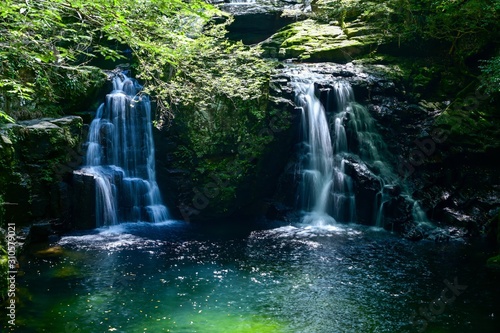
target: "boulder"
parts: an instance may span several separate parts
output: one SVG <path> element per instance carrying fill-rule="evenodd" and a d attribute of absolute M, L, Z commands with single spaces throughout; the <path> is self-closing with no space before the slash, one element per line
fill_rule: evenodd
<path fill-rule="evenodd" d="M 20 224 L 30 222 L 34 220 L 50 218 L 59 218 L 68 214 L 69 210 L 67 202 L 69 198 L 67 184 L 62 184 L 70 178 L 71 172 L 79 166 L 83 160 L 80 148 L 83 136 L 82 130 L 83 124 L 81 117 L 69 116 L 60 118 L 46 118 L 22 121 L 16 124 L 8 124 L 0 127 L 0 193 L 9 204 L 6 207 L 6 219 Z"/>
<path fill-rule="evenodd" d="M 368 28 L 363 30 L 359 27 L 356 34 L 351 27 L 351 33 L 338 25 L 319 23 L 311 19 L 307 19 L 289 25 L 261 43 L 261 45 L 265 51 L 264 55 L 270 57 L 282 60 L 287 59 L 295 59 L 300 61 L 315 62 L 324 62 L 347 63 L 356 58 L 364 55 L 375 49 L 379 42 L 379 36 L 374 29 Z"/>
<path fill-rule="evenodd" d="M 234 20 L 227 28 L 228 32 L 227 37 L 232 40 L 241 41 L 245 44 L 255 44 L 265 40 L 282 28 L 289 24 L 301 19 L 304 19 L 309 7 L 301 0 L 295 1 L 284 1 L 262 0 L 257 1 L 247 0 L 233 1 L 217 1 L 216 5 L 222 10 L 229 13 L 233 16 Z"/>
<path fill-rule="evenodd" d="M 90 173 L 84 172 L 86 171 L 81 169 L 73 172 L 70 184 L 71 189 L 70 196 L 71 200 L 70 205 L 71 209 L 70 214 L 71 218 L 69 222 L 69 227 L 77 229 L 91 229 L 96 228 L 96 190 L 95 175 Z"/>

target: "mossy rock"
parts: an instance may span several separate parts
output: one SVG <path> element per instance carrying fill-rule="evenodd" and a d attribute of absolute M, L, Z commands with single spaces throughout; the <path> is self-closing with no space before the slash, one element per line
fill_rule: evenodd
<path fill-rule="evenodd" d="M 3 125 L 0 129 L 0 191 L 5 201 L 12 204 L 5 206 L 6 218 L 17 223 L 26 223 L 34 219 L 49 217 L 59 214 L 59 187 L 55 184 L 68 177 L 72 170 L 81 163 L 80 146 L 83 138 L 82 134 L 83 122 L 80 117 L 72 116 L 57 119 L 46 118 L 24 121 L 14 124 Z"/>
<path fill-rule="evenodd" d="M 63 257 L 65 253 L 63 248 L 60 246 L 56 246 L 48 248 L 35 252 L 35 256 L 37 257 L 44 258 L 58 258 Z"/>
<path fill-rule="evenodd" d="M 487 260 L 486 266 L 491 269 L 500 270 L 500 255 L 498 255 L 493 257 L 492 257 Z"/>
<path fill-rule="evenodd" d="M 379 40 L 379 36 L 374 29 L 367 26 L 353 26 L 346 29 L 347 33 L 338 25 L 319 23 L 311 19 L 298 22 L 289 25 L 261 44 L 267 56 L 277 58 L 281 60 L 294 58 L 299 60 L 315 62 L 321 62 L 328 61 L 340 63 L 346 63 L 371 51 Z"/>
<path fill-rule="evenodd" d="M 45 118 L 41 119 L 20 122 L 21 127 L 13 127 L 13 131 L 19 142 L 21 147 L 20 151 L 27 162 L 38 162 L 42 159 L 46 159 L 58 155 L 69 148 L 74 148 L 80 140 L 82 125 L 82 118 L 74 116 L 69 116 L 58 119 Z"/>
<path fill-rule="evenodd" d="M 459 106 L 467 102 L 456 101 L 457 107 L 452 106 L 438 117 L 435 124 L 449 132 L 449 140 L 454 143 L 454 147 L 459 147 L 471 152 L 479 152 L 479 153 L 496 151 L 500 150 L 500 137 L 499 122 L 495 115 L 495 111 L 480 103 L 477 108 L 468 109 Z"/>

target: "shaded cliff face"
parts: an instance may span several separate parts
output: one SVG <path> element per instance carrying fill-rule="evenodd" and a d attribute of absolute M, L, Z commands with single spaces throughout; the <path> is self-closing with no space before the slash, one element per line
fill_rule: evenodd
<path fill-rule="evenodd" d="M 294 134 L 293 106 L 281 90 L 274 90 L 274 77 L 260 96 L 253 96 L 252 100 L 233 99 L 233 100 L 216 99 L 215 106 L 201 112 L 195 112 L 187 107 L 180 106 L 177 115 L 170 126 L 154 133 L 155 139 L 158 183 L 164 199 L 174 216 L 189 221 L 203 221 L 218 220 L 236 216 L 241 218 L 260 216 L 264 214 L 265 206 L 264 200 L 274 192 L 277 179 L 281 173 L 289 156 Z M 288 91 L 289 98 L 294 92 Z"/>
<path fill-rule="evenodd" d="M 228 0 L 224 1 L 220 0 L 213 0 L 208 1 L 224 11 L 231 14 L 234 20 L 228 28 L 227 37 L 232 40 L 241 41 L 245 44 L 254 44 L 259 43 L 265 40 L 282 28 L 298 20 L 306 18 L 306 13 L 310 12 L 309 1 L 305 0 Z"/>
<path fill-rule="evenodd" d="M 0 128 L 0 190 L 4 200 L 5 222 L 14 222 L 19 225 L 42 219 L 63 217 L 64 222 L 69 222 L 70 212 L 70 196 L 69 181 L 73 170 L 79 167 L 83 160 L 81 151 L 83 122 L 81 118 L 73 115 L 61 118 L 46 118 L 5 125 Z"/>

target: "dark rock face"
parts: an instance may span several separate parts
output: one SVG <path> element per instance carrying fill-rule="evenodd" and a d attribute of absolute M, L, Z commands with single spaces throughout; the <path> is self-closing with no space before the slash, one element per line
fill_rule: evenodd
<path fill-rule="evenodd" d="M 435 221 L 444 226 L 453 226 L 465 230 L 466 234 L 472 236 L 477 235 L 487 229 L 489 221 L 493 221 L 500 211 L 500 176 L 498 172 L 498 163 L 496 159 L 500 152 L 491 155 L 486 153 L 482 154 L 472 154 L 465 152 L 458 154 L 451 154 L 447 149 L 452 143 L 444 143 L 437 146 L 435 154 L 441 155 L 439 161 L 431 161 L 417 167 L 409 179 L 415 188 L 414 193 L 421 201 L 428 215 Z"/>
<path fill-rule="evenodd" d="M 21 224 L 43 219 L 60 218 L 64 222 L 68 222 L 70 218 L 70 209 L 69 200 L 71 196 L 68 184 L 73 170 L 79 167 L 83 160 L 81 150 L 83 121 L 80 117 L 68 116 L 57 119 L 47 118 L 20 122 L 16 124 L 9 124 L 0 129 L 1 140 L 0 145 L 0 192 L 7 203 L 5 217 L 8 222 L 14 221 Z"/>
<path fill-rule="evenodd" d="M 94 175 L 81 170 L 74 171 L 70 182 L 71 188 L 71 196 L 70 201 L 71 209 L 70 214 L 71 218 L 69 227 L 79 229 L 92 229 L 96 227 L 96 185 Z"/>
<path fill-rule="evenodd" d="M 175 217 L 189 221 L 211 221 L 235 217 L 249 217 L 262 216 L 269 205 L 267 200 L 275 190 L 278 178 L 284 169 L 292 150 L 297 119 L 294 115 L 294 106 L 288 98 L 293 98 L 293 90 L 283 91 L 278 87 L 288 78 L 277 75 L 271 78 L 265 104 L 265 119 L 253 120 L 249 141 L 263 140 L 266 144 L 248 151 L 249 144 L 255 142 L 226 143 L 233 145 L 232 149 L 225 152 L 221 150 L 216 154 L 199 156 L 195 152 L 189 137 L 186 137 L 188 119 L 175 118 L 169 127 L 159 131 L 154 131 L 154 137 L 156 150 L 157 178 L 162 195 L 170 211 Z M 248 104 L 241 103 L 241 106 L 232 104 L 229 112 L 244 115 L 245 111 L 237 108 L 248 108 Z M 208 166 L 212 168 L 199 173 L 200 165 Z"/>
<path fill-rule="evenodd" d="M 241 40 L 244 44 L 255 44 L 263 41 L 285 26 L 302 18 L 307 7 L 299 1 L 285 1 L 259 0 L 257 1 L 212 1 L 213 4 L 217 5 L 220 9 L 233 15 L 234 20 L 230 26 L 229 24 L 227 38 L 237 41 Z M 284 14 L 285 10 L 293 10 L 294 12 L 289 15 Z"/>
<path fill-rule="evenodd" d="M 369 169 L 362 161 L 356 161 L 352 159 L 348 159 L 346 165 L 346 174 L 350 176 L 353 180 L 354 186 L 354 191 L 356 198 L 356 214 L 357 222 L 362 224 L 371 225 L 376 217 L 376 204 L 377 196 L 381 188 L 381 182 Z"/>

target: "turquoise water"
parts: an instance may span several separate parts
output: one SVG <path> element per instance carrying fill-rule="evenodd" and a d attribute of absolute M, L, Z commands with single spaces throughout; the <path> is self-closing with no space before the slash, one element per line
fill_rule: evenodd
<path fill-rule="evenodd" d="M 489 254 L 481 244 L 468 244 L 462 241 L 443 243 L 411 242 L 379 229 L 348 225 L 313 227 L 301 225 L 281 226 L 274 224 L 257 225 L 247 230 L 226 225 L 201 227 L 175 221 L 158 224 L 135 223 L 66 236 L 56 243 L 31 248 L 20 259 L 22 272 L 17 279 L 18 294 L 15 332 L 83 333 L 114 332 L 259 332 L 299 332 L 303 333 L 362 332 L 497 332 L 499 325 L 500 274 L 485 270 L 484 263 Z M 460 286 L 455 296 L 448 288 L 444 280 Z M 448 304 L 432 302 L 440 297 L 444 289 Z"/>

